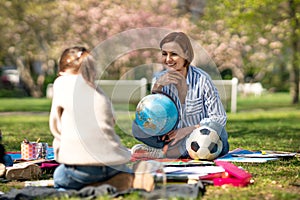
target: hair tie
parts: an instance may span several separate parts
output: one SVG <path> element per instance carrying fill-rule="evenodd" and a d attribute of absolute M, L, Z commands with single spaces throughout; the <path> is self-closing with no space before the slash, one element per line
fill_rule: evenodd
<path fill-rule="evenodd" d="M 81 56 L 83 52 L 81 51 L 77 53 L 77 56 L 78 58 L 81 57 Z"/>

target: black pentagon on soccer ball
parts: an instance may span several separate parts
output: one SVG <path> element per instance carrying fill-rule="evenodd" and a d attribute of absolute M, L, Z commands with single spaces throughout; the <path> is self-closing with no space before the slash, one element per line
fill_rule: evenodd
<path fill-rule="evenodd" d="M 210 130 L 206 128 L 202 129 L 200 131 L 202 135 L 209 135 L 210 134 Z"/>
<path fill-rule="evenodd" d="M 196 152 L 200 149 L 200 147 L 198 143 L 194 141 L 191 143 L 191 149 Z"/>
<path fill-rule="evenodd" d="M 208 148 L 210 152 L 211 154 L 212 152 L 212 154 L 217 152 L 218 150 L 218 144 L 216 143 L 212 143 L 214 142 L 210 143 L 210 146 L 209 144 Z"/>

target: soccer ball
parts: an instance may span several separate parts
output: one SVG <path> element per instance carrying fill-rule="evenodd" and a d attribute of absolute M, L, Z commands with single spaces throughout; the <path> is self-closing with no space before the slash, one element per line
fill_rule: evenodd
<path fill-rule="evenodd" d="M 191 158 L 195 159 L 206 160 L 213 160 L 218 157 L 222 150 L 223 146 L 222 142 L 219 136 L 216 131 L 206 126 L 202 126 L 200 127 L 193 130 L 193 131 L 188 137 L 186 141 L 186 148 Z"/>

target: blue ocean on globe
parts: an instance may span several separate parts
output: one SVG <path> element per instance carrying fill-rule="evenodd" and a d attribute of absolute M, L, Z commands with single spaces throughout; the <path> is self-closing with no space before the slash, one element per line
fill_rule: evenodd
<path fill-rule="evenodd" d="M 144 97 L 138 104 L 136 109 L 135 120 L 140 129 L 147 134 L 151 136 L 159 136 L 163 135 L 167 133 L 173 129 L 177 123 L 179 117 L 177 108 L 174 102 L 167 96 L 163 94 L 151 94 Z"/>

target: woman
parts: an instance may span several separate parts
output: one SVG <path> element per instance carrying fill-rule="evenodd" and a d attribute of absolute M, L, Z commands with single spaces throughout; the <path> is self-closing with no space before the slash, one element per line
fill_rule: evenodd
<path fill-rule="evenodd" d="M 88 185 L 105 181 L 123 172 L 127 172 L 131 176 L 131 171 L 126 165 L 130 159 L 130 153 L 126 148 L 122 146 L 119 138 L 114 131 L 114 118 L 110 101 L 98 87 L 94 84 L 94 80 L 96 73 L 94 66 L 92 57 L 88 51 L 82 47 L 73 47 L 65 50 L 62 54 L 59 63 L 59 77 L 55 80 L 53 91 L 54 91 L 49 122 L 50 129 L 54 137 L 53 146 L 55 153 L 55 160 L 62 164 L 54 171 L 54 183 L 56 188 L 71 189 L 79 189 Z"/>
<path fill-rule="evenodd" d="M 172 32 L 163 38 L 160 43 L 160 47 L 162 54 L 162 63 L 165 69 L 154 78 L 154 83 L 152 88 L 152 92 L 163 92 L 170 96 L 176 103 L 180 116 L 180 120 L 176 128 L 163 136 L 149 136 L 142 131 L 137 125 L 134 120 L 132 130 L 134 137 L 145 143 L 136 145 L 132 148 L 132 152 L 146 157 L 153 157 L 157 158 L 168 157 L 176 158 L 189 156 L 185 144 L 187 136 L 196 128 L 206 125 L 217 131 L 223 143 L 223 148 L 220 156 L 225 154 L 229 151 L 228 136 L 225 129 L 227 118 L 226 114 L 217 90 L 208 74 L 196 67 L 190 65 L 194 57 L 194 54 L 191 43 L 187 35 L 181 32 Z"/>

